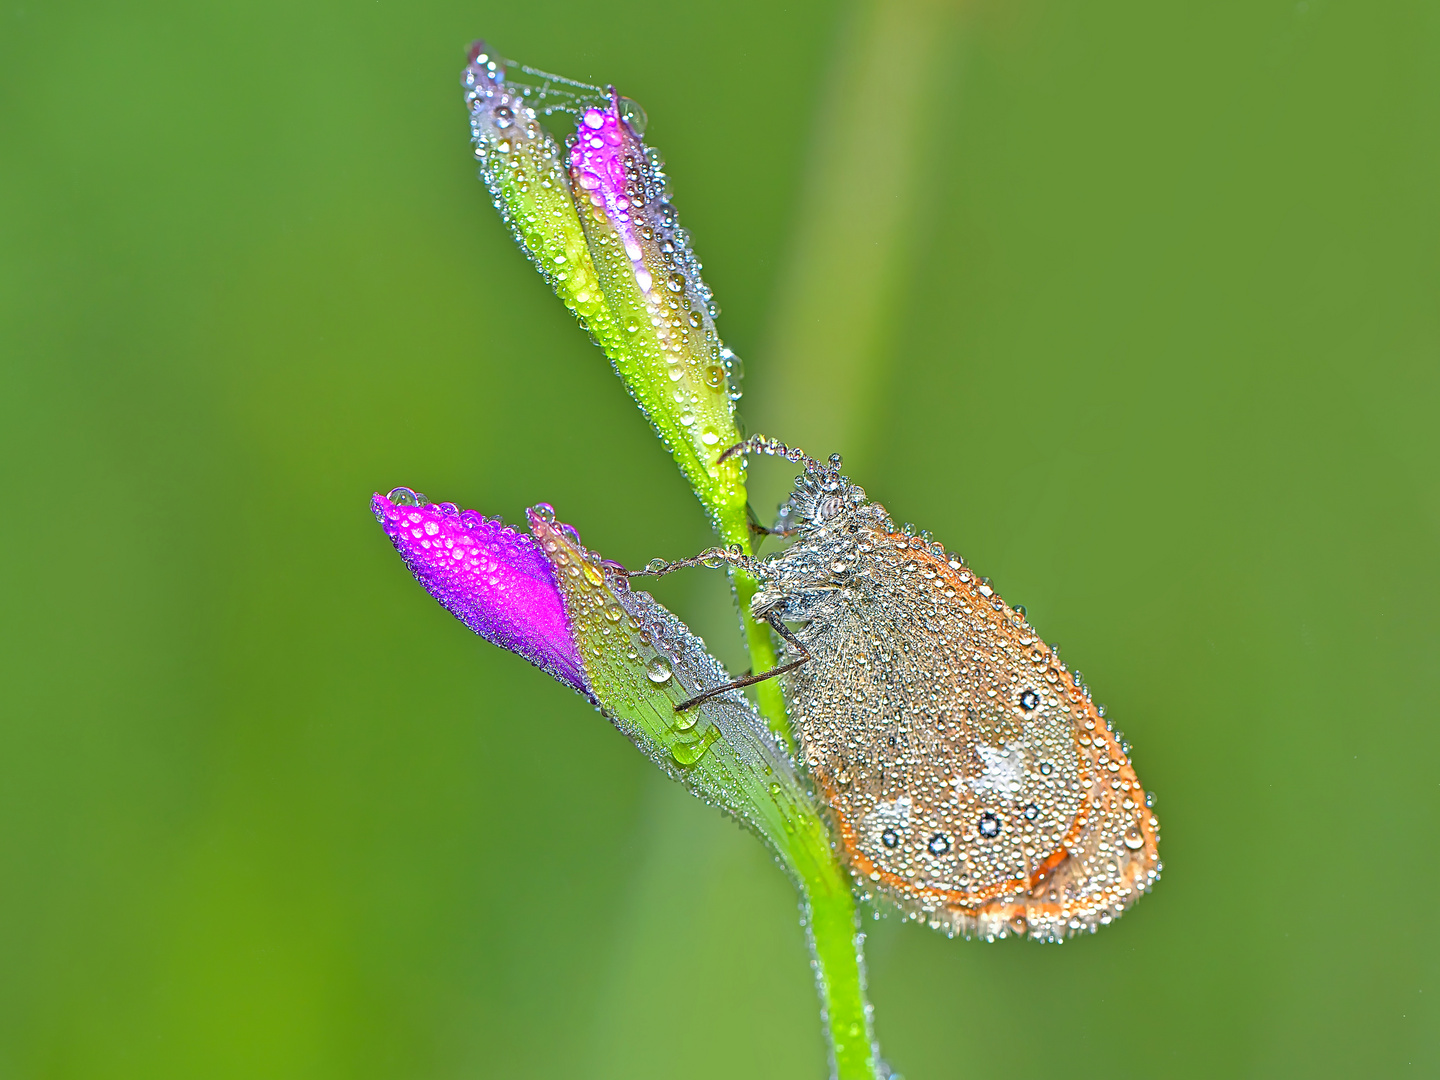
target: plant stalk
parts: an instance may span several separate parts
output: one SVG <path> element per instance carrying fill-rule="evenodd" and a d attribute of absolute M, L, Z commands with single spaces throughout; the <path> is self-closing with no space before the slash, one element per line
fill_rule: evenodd
<path fill-rule="evenodd" d="M 777 846 L 801 895 L 802 918 L 811 954 L 833 1080 L 877 1080 L 880 1074 L 863 966 L 863 935 L 859 929 L 854 893 L 847 870 L 840 863 L 825 822 L 817 815 L 807 814 L 790 822 L 794 827 Z M 754 672 L 772 670 L 778 662 L 771 628 L 750 616 L 750 602 L 758 586 L 755 577 L 738 569 L 730 575 Z M 793 752 L 797 752 L 778 678 L 756 684 L 759 712 Z M 716 514 L 722 539 L 753 554 L 747 518 L 722 511 Z"/>

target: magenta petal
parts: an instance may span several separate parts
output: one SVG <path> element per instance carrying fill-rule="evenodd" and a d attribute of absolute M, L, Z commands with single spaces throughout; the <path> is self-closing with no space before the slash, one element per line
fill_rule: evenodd
<path fill-rule="evenodd" d="M 634 168 L 644 159 L 645 147 L 619 116 L 618 106 L 614 105 L 608 110 L 589 108 L 582 115 L 569 153 L 573 179 L 579 190 L 576 195 L 603 212 L 618 233 L 622 244 L 646 293 L 651 290 L 651 269 L 646 266 L 638 230 L 645 215 L 642 206 L 636 206 L 631 199 L 639 194 L 627 173 L 625 159 L 629 157 Z M 632 189 L 627 194 L 627 182 Z"/>
<path fill-rule="evenodd" d="M 534 538 L 471 510 L 460 511 L 452 504 L 402 505 L 376 493 L 372 501 L 373 512 L 418 582 L 440 603 L 475 632 L 495 644 L 519 654 L 560 681 L 588 694 L 578 650 L 572 640 L 563 602 L 550 565 Z"/>

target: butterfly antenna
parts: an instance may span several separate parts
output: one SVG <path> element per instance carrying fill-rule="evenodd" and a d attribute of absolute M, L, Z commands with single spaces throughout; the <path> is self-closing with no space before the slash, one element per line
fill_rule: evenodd
<path fill-rule="evenodd" d="M 821 471 L 826 467 L 797 447 L 791 447 L 782 441 L 758 434 L 754 434 L 723 452 L 716 463 L 721 463 L 738 454 L 764 453 L 768 456 L 780 456 L 793 463 L 803 463 L 807 471 Z M 830 466 L 838 471 L 841 463 L 839 455 L 831 455 Z"/>

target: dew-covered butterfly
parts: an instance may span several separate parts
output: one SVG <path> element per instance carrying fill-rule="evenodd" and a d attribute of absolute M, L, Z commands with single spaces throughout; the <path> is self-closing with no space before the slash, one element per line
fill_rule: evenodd
<path fill-rule="evenodd" d="M 678 563 L 651 563 L 649 574 L 722 559 L 750 570 L 761 582 L 750 609 L 785 641 L 784 661 L 774 670 L 715 687 L 677 707 L 682 710 L 716 694 L 779 674 L 802 760 L 831 813 L 836 836 L 856 880 L 938 929 L 954 934 L 1059 940 L 1116 918 L 1159 877 L 1158 820 L 1131 764 L 1127 746 L 1080 681 L 1028 624 L 1023 609 L 1011 608 L 957 556 L 922 536 L 896 530 L 887 512 L 840 472 L 838 455 L 826 466 L 776 441 L 756 435 L 731 451 L 775 453 L 805 466 L 774 530 L 795 541 L 779 554 L 763 558 L 717 549 Z"/>

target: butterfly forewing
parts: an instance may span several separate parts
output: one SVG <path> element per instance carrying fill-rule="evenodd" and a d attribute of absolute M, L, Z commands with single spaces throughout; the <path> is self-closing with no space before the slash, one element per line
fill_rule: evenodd
<path fill-rule="evenodd" d="M 1157 825 L 1126 755 L 1087 694 L 1023 619 L 959 562 L 919 539 L 890 531 L 883 509 L 868 503 L 824 528 L 815 529 L 770 563 L 765 589 L 755 602 L 790 621 L 813 659 L 786 676 L 786 689 L 803 756 L 831 809 L 847 860 L 855 874 L 908 911 L 949 932 L 1000 937 L 1015 932 L 1052 940 L 1110 921 L 1158 876 Z"/>

